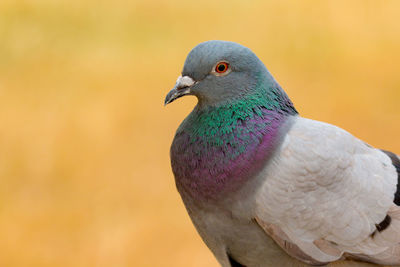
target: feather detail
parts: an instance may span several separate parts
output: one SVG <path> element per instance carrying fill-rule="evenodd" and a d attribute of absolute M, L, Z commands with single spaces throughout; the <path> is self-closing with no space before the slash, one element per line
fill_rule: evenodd
<path fill-rule="evenodd" d="M 394 203 L 399 206 L 400 206 L 400 160 L 399 156 L 398 156 L 391 152 L 390 151 L 382 150 L 391 160 L 393 165 L 396 169 L 398 176 L 398 180 L 397 189 L 395 195 Z"/>
<path fill-rule="evenodd" d="M 299 117 L 292 127 L 272 162 L 262 175 L 264 175 L 264 182 L 256 197 L 257 206 L 255 216 L 258 223 L 271 238 L 290 255 L 309 264 L 321 264 L 344 259 L 353 259 L 382 264 L 400 264 L 399 246 L 400 232 L 399 208 L 393 202 L 397 181 L 397 173 L 388 156 L 379 150 L 372 148 L 343 130 L 331 125 L 310 120 Z"/>
<path fill-rule="evenodd" d="M 288 254 L 293 257 L 308 264 L 316 266 L 322 265 L 326 265 L 329 261 L 325 262 L 318 261 L 307 254 L 295 244 L 295 241 L 291 240 L 282 230 L 281 228 L 277 226 L 263 221 L 260 218 L 256 217 L 254 219 L 259 226 Z M 334 258 L 329 259 L 334 261 Z"/>

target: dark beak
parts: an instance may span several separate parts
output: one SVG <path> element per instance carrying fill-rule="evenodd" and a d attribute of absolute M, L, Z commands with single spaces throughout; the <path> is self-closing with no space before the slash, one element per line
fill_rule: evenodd
<path fill-rule="evenodd" d="M 192 86 L 196 83 L 191 77 L 187 76 L 180 76 L 177 81 L 174 87 L 167 95 L 165 99 L 164 105 L 166 105 L 183 96 L 191 93 L 191 86 Z"/>

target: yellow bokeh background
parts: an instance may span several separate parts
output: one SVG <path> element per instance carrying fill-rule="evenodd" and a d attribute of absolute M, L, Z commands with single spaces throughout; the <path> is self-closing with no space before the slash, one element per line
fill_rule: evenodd
<path fill-rule="evenodd" d="M 344 128 L 374 146 L 400 153 L 400 2 L 395 0 L 315 1 L 211 1 L 157 0 L 153 1 L 31 0 L 1 0 L 0 5 L 0 266 L 219 266 L 196 233 L 176 191 L 169 163 L 169 147 L 176 128 L 196 103 L 194 96 L 181 99 L 166 107 L 162 106 L 164 98 L 180 73 L 186 55 L 194 45 L 205 40 L 218 39 L 235 41 L 250 47 L 262 60 L 289 95 L 303 116 L 332 123 Z"/>

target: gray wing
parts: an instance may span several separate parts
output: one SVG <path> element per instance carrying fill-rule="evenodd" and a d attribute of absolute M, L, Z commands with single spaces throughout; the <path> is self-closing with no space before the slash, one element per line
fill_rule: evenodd
<path fill-rule="evenodd" d="M 265 180 L 257 195 L 256 221 L 278 244 L 292 256 L 310 264 L 323 264 L 346 258 L 351 258 L 383 264 L 400 264 L 400 209 L 393 201 L 397 190 L 398 172 L 393 164 L 400 159 L 394 154 L 390 156 L 380 150 L 372 148 L 342 129 L 331 125 L 299 117 L 287 135 L 281 147 L 265 171 Z"/>

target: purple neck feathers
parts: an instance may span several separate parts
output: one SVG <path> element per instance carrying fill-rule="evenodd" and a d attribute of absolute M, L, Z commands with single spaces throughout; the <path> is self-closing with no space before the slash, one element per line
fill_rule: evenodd
<path fill-rule="evenodd" d="M 259 172 L 279 145 L 283 135 L 282 130 L 285 123 L 290 115 L 277 111 L 261 108 L 259 112 L 242 120 L 238 120 L 234 123 L 228 120 L 218 124 L 216 130 L 210 130 L 205 134 L 199 134 L 195 127 L 196 122 L 201 121 L 202 114 L 192 114 L 186 119 L 177 132 L 171 148 L 171 161 L 177 187 L 183 198 L 190 198 L 197 201 L 216 201 L 231 193 L 235 192 Z"/>

